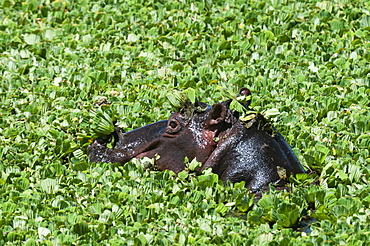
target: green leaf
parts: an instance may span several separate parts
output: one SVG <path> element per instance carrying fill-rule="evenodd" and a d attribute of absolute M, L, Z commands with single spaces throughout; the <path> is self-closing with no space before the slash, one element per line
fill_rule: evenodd
<path fill-rule="evenodd" d="M 35 34 L 25 34 L 24 36 L 24 40 L 27 44 L 31 45 L 39 43 L 41 40 L 40 36 Z"/>
<path fill-rule="evenodd" d="M 90 113 L 90 114 L 93 118 L 93 131 L 100 135 L 108 135 L 114 131 L 114 126 L 112 120 L 112 118 L 105 112 L 99 109 L 100 110 L 92 110 Z"/>
<path fill-rule="evenodd" d="M 187 244 L 188 240 L 188 234 L 184 233 L 180 233 L 179 238 L 179 245 L 187 245 L 188 243 Z"/>
<path fill-rule="evenodd" d="M 244 112 L 245 109 L 243 105 L 242 105 L 236 100 L 234 98 L 230 104 L 230 108 L 231 110 L 235 110 L 239 112 Z"/>
<path fill-rule="evenodd" d="M 27 246 L 36 246 L 37 244 L 35 240 L 31 238 L 27 239 L 27 240 L 24 245 Z"/>
<path fill-rule="evenodd" d="M 187 95 L 192 104 L 194 104 L 196 101 L 196 94 L 194 89 L 190 88 L 189 88 L 185 90 L 185 92 Z"/>
<path fill-rule="evenodd" d="M 272 208 L 274 204 L 273 205 L 273 201 L 271 197 L 269 196 L 265 196 L 263 197 L 258 201 L 258 205 L 262 208 L 264 209 L 268 209 Z"/>
<path fill-rule="evenodd" d="M 188 176 L 189 175 L 187 171 L 182 171 L 178 173 L 178 177 L 183 180 L 185 180 Z"/>
<path fill-rule="evenodd" d="M 89 227 L 87 223 L 83 221 L 81 222 L 76 223 L 73 227 L 73 232 L 81 236 L 87 234 L 89 231 Z"/>
<path fill-rule="evenodd" d="M 59 187 L 58 182 L 56 179 L 46 178 L 48 179 L 45 179 L 40 182 L 40 187 L 41 185 L 42 190 L 48 194 L 55 194 Z"/>
<path fill-rule="evenodd" d="M 177 93 L 176 92 L 172 94 L 167 94 L 167 98 L 172 106 L 172 107 L 176 108 L 180 108 L 182 106 L 181 103 L 181 96 Z"/>
<path fill-rule="evenodd" d="M 211 228 L 209 224 L 205 222 L 204 222 L 199 225 L 200 229 L 201 229 L 206 232 L 211 232 L 212 229 Z"/>
<path fill-rule="evenodd" d="M 269 109 L 262 112 L 262 116 L 263 115 L 267 118 L 271 117 L 272 116 L 276 116 L 280 114 L 279 110 L 276 108 L 272 108 L 274 109 Z"/>
<path fill-rule="evenodd" d="M 1 206 L 3 211 L 7 212 L 12 213 L 17 209 L 17 205 L 15 203 L 9 202 L 4 202 Z"/>
<path fill-rule="evenodd" d="M 236 206 L 239 211 L 244 212 L 248 211 L 253 205 L 254 203 L 254 196 L 250 196 L 249 194 L 245 194 L 242 198 L 237 200 Z"/>
<path fill-rule="evenodd" d="M 139 40 L 139 37 L 136 35 L 132 33 L 130 33 L 129 35 L 128 33 L 127 40 L 129 42 L 135 42 Z"/>
<path fill-rule="evenodd" d="M 333 30 L 335 31 L 343 28 L 343 24 L 342 21 L 338 20 L 334 20 L 330 23 L 332 30 Z"/>
<path fill-rule="evenodd" d="M 47 29 L 44 33 L 44 37 L 49 40 L 51 40 L 57 35 L 55 30 L 53 29 Z"/>
<path fill-rule="evenodd" d="M 280 218 L 277 223 L 283 227 L 289 228 L 287 227 L 292 227 L 297 224 L 301 214 L 300 213 L 300 212 L 296 205 L 284 203 L 282 203 L 279 207 L 277 211 L 277 212 L 279 215 Z"/>
<path fill-rule="evenodd" d="M 18 187 L 22 190 L 24 190 L 28 189 L 30 185 L 30 181 L 28 179 L 24 178 L 20 178 L 16 179 L 15 183 L 17 187 Z"/>
<path fill-rule="evenodd" d="M 191 103 L 190 98 L 189 98 L 187 93 L 176 91 L 174 91 L 171 93 L 166 94 L 167 98 L 174 109 L 175 111 L 179 111 L 182 107 L 187 106 L 189 106 L 189 102 Z M 192 94 L 191 90 L 190 89 L 189 92 L 191 96 Z M 194 98 L 191 99 L 195 100 Z"/>
<path fill-rule="evenodd" d="M 38 235 L 41 240 L 43 240 L 47 239 L 50 234 L 51 234 L 51 230 L 50 230 L 47 228 L 43 227 L 39 227 L 38 230 Z"/>
<path fill-rule="evenodd" d="M 198 168 L 202 166 L 202 163 L 197 161 L 195 157 L 190 163 L 189 165 L 189 169 L 190 171 L 194 171 Z"/>

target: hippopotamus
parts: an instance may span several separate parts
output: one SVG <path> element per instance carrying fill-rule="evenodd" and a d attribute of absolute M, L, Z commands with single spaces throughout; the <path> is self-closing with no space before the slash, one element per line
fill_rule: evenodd
<path fill-rule="evenodd" d="M 220 180 L 235 182 L 245 181 L 246 186 L 253 192 L 258 192 L 268 188 L 270 183 L 277 183 L 291 174 L 303 173 L 305 171 L 292 149 L 282 136 L 262 114 L 256 112 L 245 120 L 241 120 L 239 111 L 230 109 L 231 99 L 211 105 L 202 102 L 188 103 L 177 112 L 173 113 L 168 120 L 159 121 L 125 133 L 121 128 L 116 128 L 112 135 L 114 139 L 113 149 L 107 147 L 107 137 L 96 139 L 88 148 L 88 155 L 91 162 L 119 163 L 124 164 L 134 158 L 146 157 L 155 158 L 155 164 L 161 170 L 169 169 L 176 173 L 183 171 L 186 167 L 183 159 L 193 160 L 194 158 L 203 164 L 199 167 L 200 171 L 210 168 L 218 175 Z M 242 87 L 238 94 L 247 96 L 251 95 L 250 90 Z M 241 103 L 244 108 L 249 109 L 250 100 Z M 281 176 L 281 170 L 286 171 Z"/>

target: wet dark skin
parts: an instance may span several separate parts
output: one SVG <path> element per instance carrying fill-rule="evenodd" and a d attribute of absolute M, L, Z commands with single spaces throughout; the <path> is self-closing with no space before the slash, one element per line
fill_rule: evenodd
<path fill-rule="evenodd" d="M 91 162 L 118 162 L 123 164 L 134 158 L 146 157 L 153 158 L 158 154 L 160 158 L 155 160 L 155 164 L 162 170 L 168 169 L 177 173 L 185 169 L 184 158 L 191 160 L 195 158 L 204 165 L 199 169 L 203 170 L 210 167 L 214 173 L 218 174 L 221 180 L 235 182 L 245 181 L 247 186 L 253 192 L 258 192 L 268 187 L 269 183 L 278 183 L 281 179 L 278 173 L 278 168 L 284 168 L 287 175 L 305 172 L 291 148 L 283 138 L 262 115 L 258 114 L 252 119 L 247 122 L 240 122 L 239 113 L 229 109 L 230 101 L 226 101 L 209 106 L 203 103 L 197 103 L 191 108 L 183 109 L 176 113 L 172 114 L 168 120 L 158 122 L 124 133 L 118 127 L 114 133 L 115 145 L 110 150 L 103 139 L 98 139 L 88 147 L 88 155 Z M 250 96 L 250 92 L 246 87 L 239 90 L 239 95 Z M 243 105 L 247 108 L 251 102 L 247 100 Z"/>
<path fill-rule="evenodd" d="M 89 146 L 87 152 L 91 163 L 92 162 L 99 162 L 99 161 L 108 163 L 109 162 L 114 163 L 118 162 L 123 164 L 138 156 L 140 154 L 147 150 L 156 138 L 160 138 L 164 133 L 167 126 L 167 120 L 163 120 L 131 131 L 126 133 L 125 134 L 121 128 L 116 128 L 112 136 L 114 139 L 114 147 L 111 149 L 107 147 L 107 142 L 110 136 L 100 138 L 94 141 L 94 143 Z"/>

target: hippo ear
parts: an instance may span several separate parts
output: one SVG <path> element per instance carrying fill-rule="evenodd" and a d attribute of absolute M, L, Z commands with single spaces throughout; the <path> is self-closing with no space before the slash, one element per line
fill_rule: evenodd
<path fill-rule="evenodd" d="M 227 112 L 228 110 L 226 106 L 220 103 L 217 103 L 213 105 L 211 110 L 210 113 L 209 125 L 214 125 L 226 120 Z"/>
<path fill-rule="evenodd" d="M 241 96 L 245 96 L 246 97 L 251 96 L 251 93 L 249 89 L 244 87 L 240 89 L 238 94 L 237 97 Z M 249 97 L 248 99 L 247 97 L 245 101 L 240 101 L 240 102 L 244 107 L 248 108 L 248 106 L 249 106 L 251 102 L 251 98 Z"/>
<path fill-rule="evenodd" d="M 251 95 L 251 93 L 249 89 L 245 87 L 242 87 L 239 91 L 238 96 L 242 96 L 245 95 L 246 96 Z"/>

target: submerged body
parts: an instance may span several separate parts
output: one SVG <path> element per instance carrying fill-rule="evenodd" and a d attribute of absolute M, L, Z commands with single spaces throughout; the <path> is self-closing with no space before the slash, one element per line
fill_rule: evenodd
<path fill-rule="evenodd" d="M 245 181 L 247 187 L 254 191 L 259 191 L 266 188 L 268 184 L 278 182 L 281 178 L 277 169 L 285 169 L 286 175 L 305 172 L 290 146 L 286 142 L 284 138 L 278 133 L 262 115 L 258 114 L 247 122 L 240 121 L 237 112 L 229 109 L 230 101 L 220 103 L 216 103 L 212 107 L 203 103 L 199 103 L 186 107 L 170 116 L 168 120 L 158 122 L 124 133 L 118 128 L 114 132 L 115 142 L 113 149 L 109 149 L 104 141 L 98 139 L 88 147 L 88 155 L 91 162 L 118 162 L 123 164 L 134 158 L 146 157 L 153 158 L 158 154 L 160 158 L 155 160 L 155 164 L 162 170 L 168 169 L 177 173 L 185 169 L 184 158 L 191 160 L 195 158 L 202 163 L 201 170 L 211 167 L 214 173 L 218 174 L 221 180 L 235 182 Z M 238 93 L 246 95 L 249 93 L 249 89 L 244 88 Z M 248 107 L 249 102 L 243 105 Z"/>

